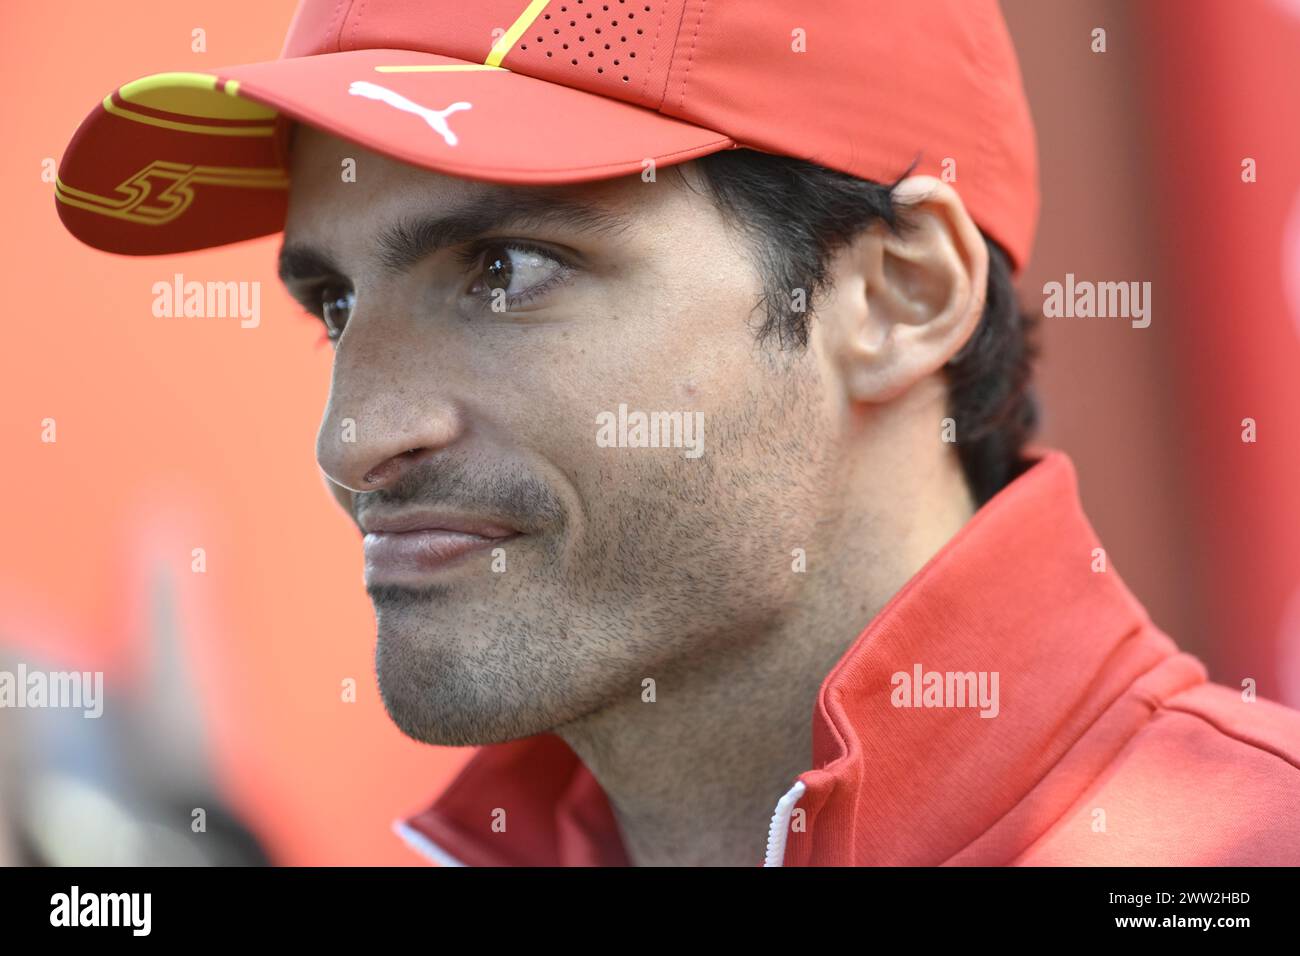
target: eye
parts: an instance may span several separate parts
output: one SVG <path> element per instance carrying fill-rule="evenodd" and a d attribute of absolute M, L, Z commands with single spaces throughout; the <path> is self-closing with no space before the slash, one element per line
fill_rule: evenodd
<path fill-rule="evenodd" d="M 496 311 L 517 306 L 538 296 L 566 277 L 569 270 L 567 264 L 556 255 L 536 246 L 515 242 L 495 241 L 467 250 L 461 257 L 474 277 L 467 294 L 484 300 Z"/>
<path fill-rule="evenodd" d="M 327 337 L 332 341 L 336 341 L 341 335 L 355 306 L 355 292 L 350 289 L 339 286 L 323 286 L 320 291 L 319 310 L 327 331 Z"/>

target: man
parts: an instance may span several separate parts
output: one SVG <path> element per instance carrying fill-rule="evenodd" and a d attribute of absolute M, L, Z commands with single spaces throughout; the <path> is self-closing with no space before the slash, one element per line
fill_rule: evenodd
<path fill-rule="evenodd" d="M 1034 140 L 1013 51 L 993 2 L 795 4 L 789 0 L 503 0 L 481 3 L 305 0 L 277 62 L 147 78 L 113 92 L 81 127 L 60 169 L 59 212 L 75 235 L 100 248 L 134 254 L 172 253 L 284 230 L 280 273 L 335 348 L 332 388 L 318 438 L 318 463 L 364 537 L 367 588 L 378 615 L 378 681 L 391 719 L 415 740 L 482 747 L 437 801 L 398 830 L 437 862 L 479 865 L 1300 863 L 1300 715 L 1219 685 L 1157 629 L 1118 578 L 1079 507 L 1072 468 L 1062 453 L 1025 450 L 1035 419 L 1028 383 L 1030 325 L 1017 311 L 1010 281 L 1029 253 L 1037 205 Z"/>

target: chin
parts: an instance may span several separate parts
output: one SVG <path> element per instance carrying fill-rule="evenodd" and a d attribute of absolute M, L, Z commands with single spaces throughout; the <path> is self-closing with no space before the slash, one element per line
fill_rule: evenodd
<path fill-rule="evenodd" d="M 371 589 L 377 623 L 375 663 L 381 697 L 390 719 L 408 738 L 439 746 L 474 746 L 504 742 L 550 732 L 630 697 L 639 703 L 639 676 L 646 665 L 630 663 L 627 642 L 609 637 L 617 627 L 570 610 L 576 603 L 563 587 L 520 589 L 512 580 L 510 594 L 469 592 L 454 585 L 418 590 L 391 587 Z M 585 624 L 575 629 L 574 618 Z"/>
<path fill-rule="evenodd" d="M 554 677 L 535 667 L 534 653 L 520 651 L 527 642 L 526 633 L 501 634 L 503 621 L 484 618 L 481 613 L 440 613 L 416 615 L 407 610 L 381 612 L 375 659 L 380 694 L 389 717 L 402 733 L 417 741 L 440 746 L 477 746 L 517 739 L 548 731 L 564 720 L 551 703 L 566 696 L 555 692 Z"/>

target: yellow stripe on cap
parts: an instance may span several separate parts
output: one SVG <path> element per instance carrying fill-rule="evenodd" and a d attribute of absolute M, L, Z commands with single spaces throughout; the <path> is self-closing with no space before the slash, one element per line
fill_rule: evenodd
<path fill-rule="evenodd" d="M 442 64 L 440 65 L 409 65 L 375 66 L 374 71 L 384 73 L 435 72 L 477 71 L 496 71 L 509 72 L 508 68 L 484 64 Z"/>
<path fill-rule="evenodd" d="M 103 106 L 107 112 L 136 122 L 172 130 L 210 135 L 263 137 L 273 135 L 276 110 L 238 96 L 238 81 L 227 81 L 222 89 L 218 89 L 218 78 L 213 74 L 178 72 L 151 75 L 128 83 L 117 91 L 118 102 L 110 95 L 104 99 Z M 132 110 L 133 105 L 195 120 L 193 123 L 170 119 Z M 206 124 L 204 120 L 243 121 L 257 124 L 246 126 L 222 126 Z"/>
<path fill-rule="evenodd" d="M 504 58 L 525 31 L 548 4 L 550 0 L 531 0 L 527 7 L 506 32 L 495 43 L 484 63 L 489 66 L 499 66 Z"/>
<path fill-rule="evenodd" d="M 127 103 L 195 118 L 229 120 L 267 120 L 276 118 L 276 111 L 237 95 L 239 85 L 237 81 L 228 81 L 225 85 L 225 96 L 216 96 L 218 77 L 212 74 L 181 72 L 172 72 L 151 75 L 124 85 L 118 91 L 119 98 Z"/>
<path fill-rule="evenodd" d="M 91 212 L 141 225 L 163 225 L 173 221 L 188 209 L 195 199 L 197 186 L 216 186 L 259 189 L 287 189 L 289 182 L 285 170 L 275 167 L 233 167 L 195 166 L 159 160 L 145 167 L 115 188 L 116 195 L 108 196 L 73 187 L 56 177 L 56 197 L 60 202 Z"/>

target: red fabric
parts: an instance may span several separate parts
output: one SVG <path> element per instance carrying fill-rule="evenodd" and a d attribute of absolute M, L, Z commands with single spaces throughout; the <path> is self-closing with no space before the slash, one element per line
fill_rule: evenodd
<path fill-rule="evenodd" d="M 499 61 L 504 71 L 379 72 L 376 68 L 485 64 L 497 40 L 528 8 L 527 0 L 303 0 L 279 60 L 202 72 L 239 85 L 238 95 L 407 163 L 470 179 L 532 184 L 576 182 L 640 173 L 647 159 L 663 167 L 738 145 L 808 159 L 862 178 L 892 182 L 911 168 L 952 181 L 976 223 L 1007 250 L 1018 269 L 1029 255 L 1038 209 L 1036 145 L 1015 54 L 995 0 L 842 0 L 809 4 L 780 0 L 651 0 L 549 3 Z M 70 232 L 94 247 L 133 255 L 183 251 L 276 232 L 283 227 L 284 203 L 257 189 L 196 173 L 183 187 L 193 193 L 182 215 L 141 221 L 122 214 L 122 203 L 139 201 L 139 191 L 123 187 L 158 160 L 181 162 L 187 170 L 211 167 L 269 169 L 277 165 L 266 137 L 220 135 L 211 120 L 154 109 L 170 126 L 147 125 L 133 108 L 125 118 L 100 105 L 82 122 L 60 166 L 59 212 Z M 451 142 L 414 112 L 349 92 L 355 82 L 379 85 L 423 109 L 440 111 L 457 102 L 470 104 L 447 120 L 458 141 Z M 175 109 L 224 97 L 224 92 L 193 91 Z"/>
<path fill-rule="evenodd" d="M 789 834 L 785 865 L 1296 865 L 1300 857 L 1300 713 L 1261 699 L 1248 702 L 1234 689 L 1207 683 L 1205 668 L 1154 626 L 1112 567 L 1094 572 L 1094 549 L 1100 546 L 1078 502 L 1074 468 L 1064 454 L 1050 451 L 985 506 L 886 606 L 824 679 L 812 717 L 814 767 L 798 778 L 808 787 L 798 802 L 807 826 Z M 446 792 L 406 824 L 460 861 L 472 865 L 623 865 L 628 861 L 608 801 L 590 772 L 562 741 L 550 734 L 480 749 Z M 985 719 L 975 709 L 894 707 L 891 675 L 918 665 L 928 671 L 999 672 L 999 714 Z M 507 810 L 508 833 L 491 832 L 493 809 Z M 755 832 L 755 863 L 761 863 L 767 834 Z"/>

